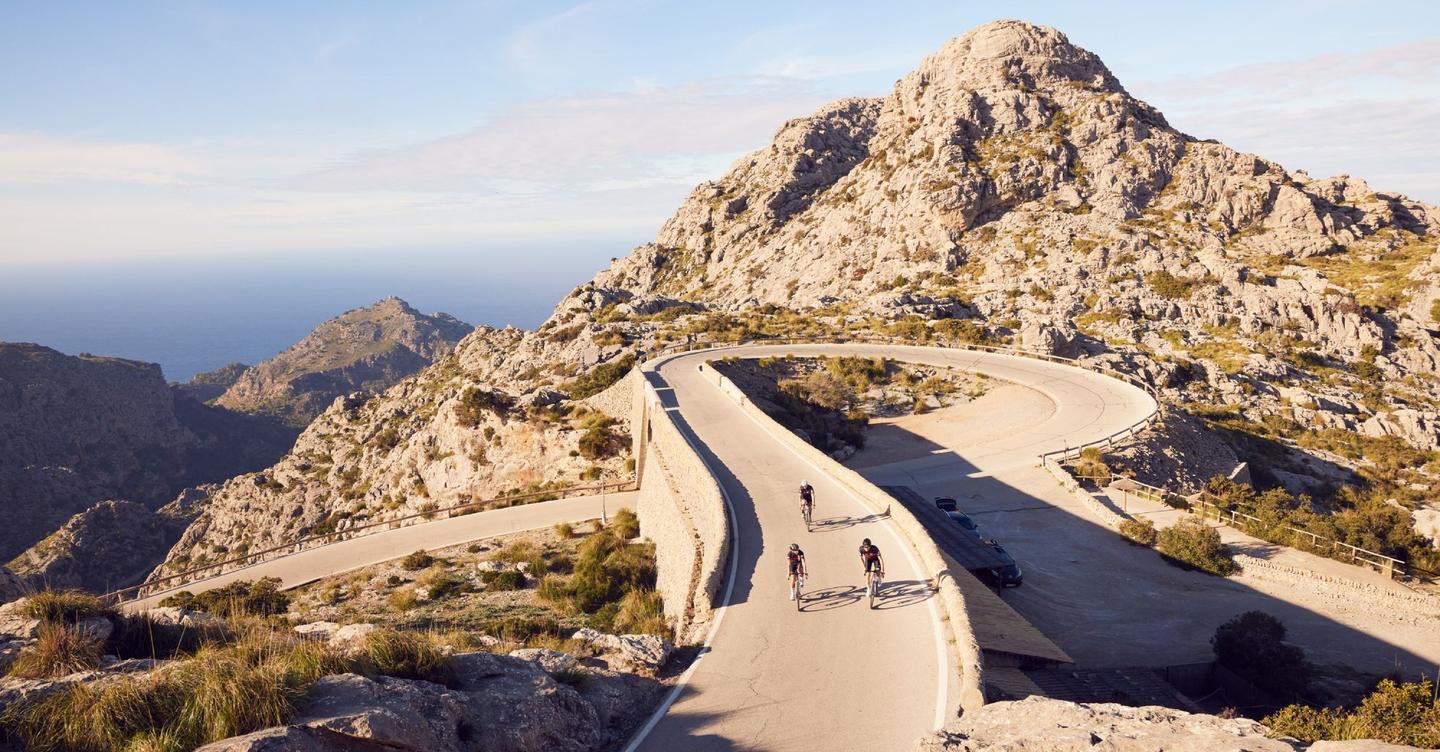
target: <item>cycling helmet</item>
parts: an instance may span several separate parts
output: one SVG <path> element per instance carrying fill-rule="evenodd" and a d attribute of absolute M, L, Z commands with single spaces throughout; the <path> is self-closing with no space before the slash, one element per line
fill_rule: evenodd
<path fill-rule="evenodd" d="M 862 540 L 862 545 L 868 546 L 871 545 L 871 541 L 868 537 Z"/>
<path fill-rule="evenodd" d="M 809 486 L 808 480 L 802 480 L 801 485 L 802 487 Z"/>
<path fill-rule="evenodd" d="M 799 547 L 797 543 L 793 543 L 789 546 L 790 551 L 798 551 Z"/>

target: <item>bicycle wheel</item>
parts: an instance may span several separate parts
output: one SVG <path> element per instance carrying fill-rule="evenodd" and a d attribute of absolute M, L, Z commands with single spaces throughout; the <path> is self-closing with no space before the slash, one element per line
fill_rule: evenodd
<path fill-rule="evenodd" d="M 811 528 L 811 524 L 812 514 L 810 509 L 807 505 L 803 511 L 803 515 L 806 527 L 808 532 Z"/>
<path fill-rule="evenodd" d="M 795 603 L 797 611 L 801 610 L 801 585 L 800 578 L 797 577 L 792 588 L 793 599 Z"/>
<path fill-rule="evenodd" d="M 867 590 L 868 590 L 869 608 L 873 610 L 875 606 L 876 589 L 876 582 L 873 573 L 869 579 Z"/>

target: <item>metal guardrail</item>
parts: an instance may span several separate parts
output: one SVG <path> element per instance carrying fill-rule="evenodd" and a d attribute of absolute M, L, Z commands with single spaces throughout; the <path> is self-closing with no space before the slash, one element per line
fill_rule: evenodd
<path fill-rule="evenodd" d="M 247 568 L 266 561 L 297 553 L 402 527 L 417 520 L 431 521 L 439 517 L 450 518 L 478 512 L 497 502 L 533 500 L 557 494 L 576 495 L 576 492 L 593 491 L 593 495 L 613 491 L 636 490 L 637 482 L 632 479 L 618 482 L 514 494 L 433 509 L 313 536 L 302 537 L 286 544 L 249 552 L 241 556 L 215 562 L 107 593 L 101 596 L 118 604 L 135 599 L 179 591 L 189 584 Z M 268 556 L 283 551 L 283 556 Z M 164 586 L 179 581 L 184 584 Z"/>
<path fill-rule="evenodd" d="M 1167 506 L 1195 514 L 1203 519 L 1210 519 L 1245 532 L 1247 525 L 1254 530 L 1269 530 L 1278 528 L 1307 539 L 1310 547 L 1325 553 L 1328 546 L 1329 558 L 1344 563 L 1361 564 L 1375 569 L 1393 579 L 1396 573 L 1409 576 L 1409 564 L 1403 560 L 1355 546 L 1292 526 L 1267 524 L 1262 518 L 1244 512 L 1226 508 L 1213 493 L 1202 490 L 1190 497 L 1125 477 L 1126 487 L 1121 489 L 1129 494 L 1134 487 L 1143 492 L 1135 495 L 1146 496 Z M 1184 506 L 1171 505 L 1170 499 L 1179 499 Z"/>
<path fill-rule="evenodd" d="M 1132 438 L 1164 416 L 1164 404 L 1156 388 L 1142 379 L 1107 366 L 1017 347 L 1005 347 L 967 343 L 917 342 L 910 339 L 880 336 L 850 335 L 827 337 L 785 337 L 744 340 L 735 342 L 713 342 L 701 340 L 675 344 L 638 357 L 638 362 L 647 362 L 656 358 L 676 353 L 710 349 L 734 348 L 757 345 L 814 344 L 881 344 L 988 352 L 1012 355 L 1082 368 L 1126 382 L 1146 392 L 1155 403 L 1155 409 L 1141 420 L 1109 435 L 1075 447 L 1056 450 L 1039 455 L 1038 464 L 1043 466 L 1047 460 L 1059 462 L 1078 456 L 1086 448 L 1103 446 L 1108 449 L 1119 439 Z"/>

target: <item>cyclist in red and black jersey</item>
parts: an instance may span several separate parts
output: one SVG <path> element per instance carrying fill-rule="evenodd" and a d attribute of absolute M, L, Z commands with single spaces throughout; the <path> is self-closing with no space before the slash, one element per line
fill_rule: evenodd
<path fill-rule="evenodd" d="M 797 577 L 803 578 L 808 576 L 804 552 L 799 548 L 798 544 L 791 543 L 787 554 L 788 570 L 789 597 L 792 601 L 795 596 L 795 586 Z"/>
<path fill-rule="evenodd" d="M 865 538 L 859 549 L 859 554 L 865 574 L 867 589 L 873 573 L 883 579 L 884 573 L 883 558 L 878 547 L 872 544 L 870 538 Z"/>

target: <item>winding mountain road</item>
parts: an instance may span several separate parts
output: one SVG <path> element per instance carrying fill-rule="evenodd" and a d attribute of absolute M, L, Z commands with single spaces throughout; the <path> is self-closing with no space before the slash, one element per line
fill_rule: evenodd
<path fill-rule="evenodd" d="M 167 595 L 183 589 L 198 593 L 238 581 L 272 577 L 280 579 L 282 589 L 297 587 L 316 580 L 402 557 L 418 549 L 434 550 L 482 539 L 547 527 L 564 522 L 574 523 L 601 518 L 602 507 L 610 514 L 621 507 L 634 508 L 635 491 L 570 498 L 527 504 L 400 527 L 304 550 L 173 588 L 125 603 L 123 609 L 133 612 L 155 607 Z"/>
<path fill-rule="evenodd" d="M 1030 388 L 1054 404 L 1037 422 L 1034 412 L 1021 413 L 1011 425 L 1004 413 L 993 416 L 1002 438 L 986 442 L 983 472 L 1000 479 L 1009 469 L 1032 471 L 1038 454 L 1101 439 L 1143 419 L 1155 409 L 1155 401 L 1139 387 L 1081 368 L 1006 354 L 918 346 L 857 345 L 756 345 L 679 354 L 646 365 L 656 390 L 716 474 L 732 508 L 737 527 L 733 555 L 734 577 L 709 649 L 629 748 L 648 750 L 715 750 L 908 749 L 920 735 L 941 725 L 953 710 L 958 678 L 955 661 L 944 641 L 934 596 L 907 544 L 891 522 L 873 515 L 825 472 L 778 441 L 771 426 L 746 415 L 698 368 L 703 361 L 725 357 L 858 355 L 963 369 Z M 887 564 L 887 586 L 882 603 L 872 612 L 861 599 L 863 577 L 856 550 L 865 536 L 881 547 Z M 811 575 L 800 610 L 787 598 L 785 552 L 791 542 L 798 542 L 807 554 Z M 797 487 L 806 478 L 817 488 L 816 531 L 807 533 L 799 514 Z"/>

